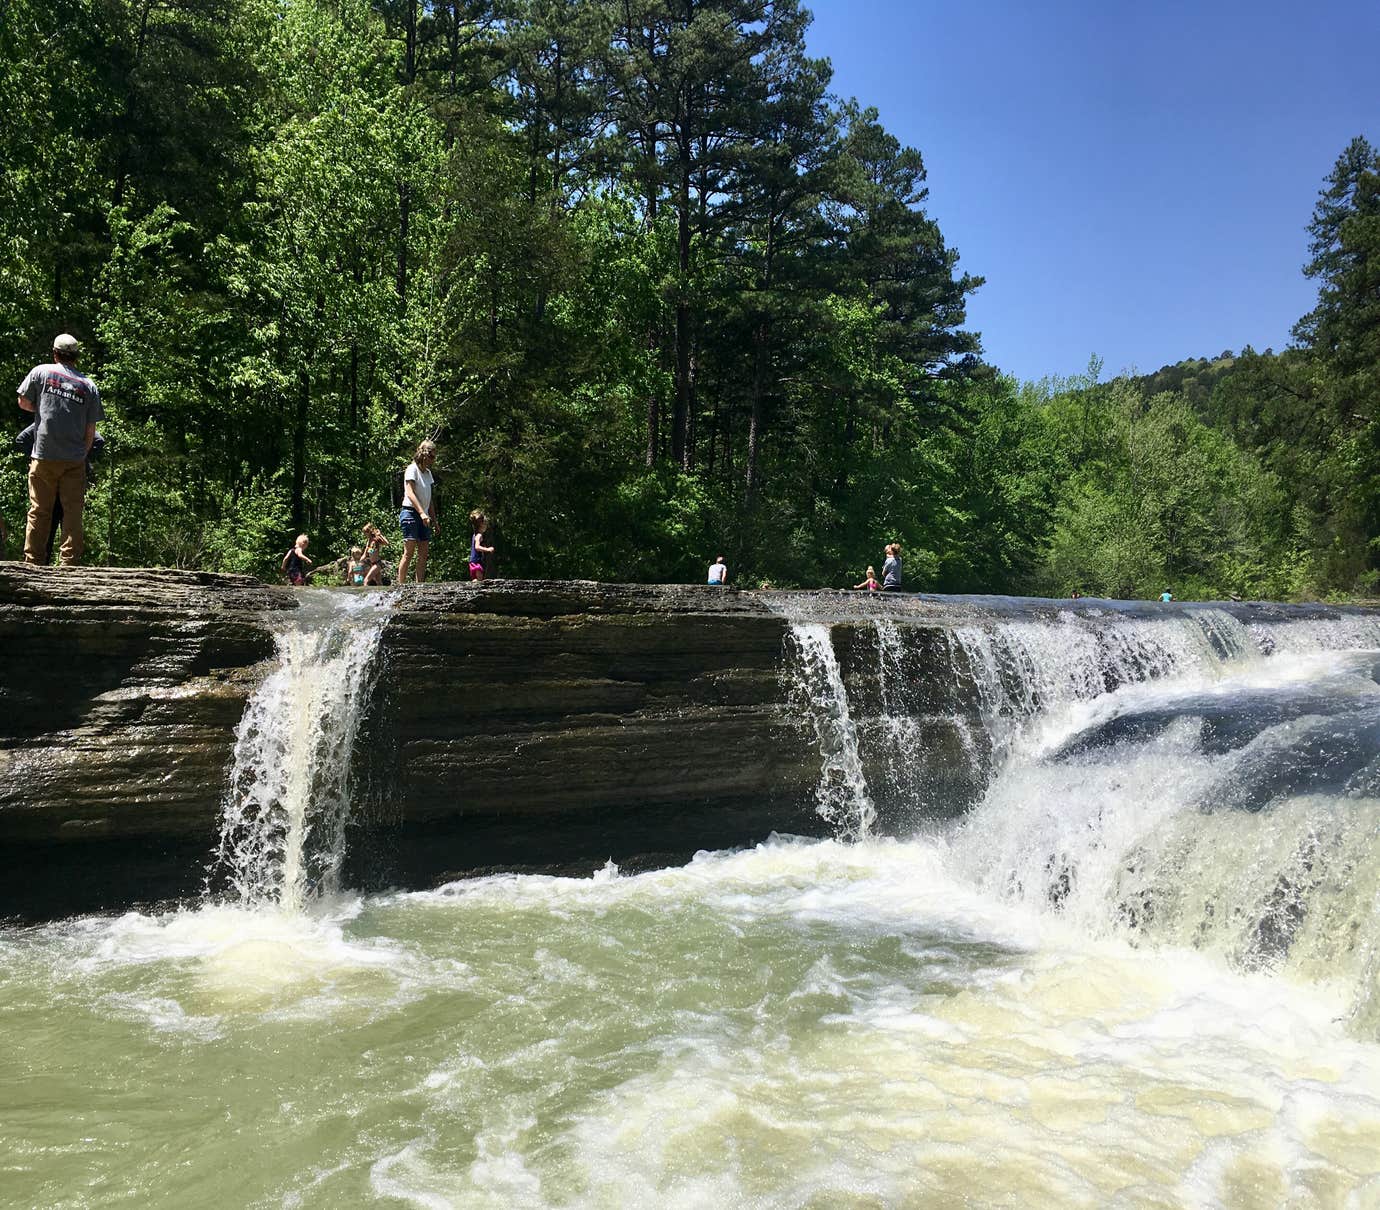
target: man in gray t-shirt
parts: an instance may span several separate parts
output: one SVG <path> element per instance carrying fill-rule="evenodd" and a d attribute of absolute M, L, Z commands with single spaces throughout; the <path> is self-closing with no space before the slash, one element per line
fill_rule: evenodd
<path fill-rule="evenodd" d="M 62 564 L 73 565 L 80 561 L 83 545 L 82 517 L 86 484 L 86 460 L 94 439 L 96 423 L 104 417 L 99 392 L 93 383 L 74 368 L 81 348 L 75 338 L 64 333 L 55 339 L 53 349 L 54 362 L 32 368 L 18 388 L 18 407 L 36 415 L 36 431 L 28 481 L 30 505 L 26 525 L 25 562 L 42 564 L 55 502 L 61 501 L 63 517 Z"/>

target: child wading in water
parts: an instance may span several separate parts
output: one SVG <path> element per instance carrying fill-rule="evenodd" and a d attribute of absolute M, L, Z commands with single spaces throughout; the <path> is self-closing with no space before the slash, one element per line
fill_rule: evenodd
<path fill-rule="evenodd" d="M 866 577 L 863 582 L 853 586 L 854 589 L 865 589 L 869 591 L 880 591 L 881 585 L 877 579 L 874 567 L 869 566 L 866 570 Z"/>
<path fill-rule="evenodd" d="M 281 567 L 289 583 L 294 586 L 304 586 L 313 566 L 312 560 L 307 557 L 308 535 L 304 534 L 298 535 L 293 546 L 284 556 Z"/>
<path fill-rule="evenodd" d="M 469 568 L 472 581 L 482 581 L 485 577 L 485 556 L 494 553 L 494 546 L 483 544 L 487 534 L 488 520 L 480 510 L 474 510 L 470 515 L 472 534 L 472 541 L 469 562 Z"/>

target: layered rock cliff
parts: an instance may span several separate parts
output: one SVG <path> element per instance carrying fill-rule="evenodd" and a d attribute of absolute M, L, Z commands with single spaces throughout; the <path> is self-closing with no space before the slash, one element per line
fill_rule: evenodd
<path fill-rule="evenodd" d="M 631 866 L 686 859 L 698 849 L 755 842 L 775 830 L 820 830 L 811 797 L 818 766 L 808 728 L 782 708 L 782 619 L 752 595 L 703 589 L 616 587 L 590 584 L 496 582 L 484 585 L 433 585 L 394 592 L 357 757 L 357 794 L 345 876 L 350 886 L 421 885 L 484 869 L 590 869 L 610 858 Z M 0 886 L 0 915 L 49 916 L 195 896 L 205 884 L 238 726 L 247 698 L 272 665 L 274 614 L 297 607 L 296 593 L 242 578 L 167 571 L 34 569 L 6 564 L 0 567 L 0 638 L 9 654 L 0 707 L 0 857 L 11 874 Z"/>
<path fill-rule="evenodd" d="M 780 672 L 785 621 L 753 595 L 702 588 L 498 581 L 479 585 L 436 585 L 401 593 L 384 636 L 373 750 L 368 758 L 357 832 L 349 847 L 349 878 L 355 885 L 389 879 L 423 883 L 476 869 L 592 868 L 611 858 L 626 865 L 685 860 L 697 850 L 752 843 L 774 831 L 819 831 L 812 795 L 819 766 L 809 731 L 787 712 Z"/>
<path fill-rule="evenodd" d="M 495 870 L 591 871 L 611 858 L 625 868 L 685 860 L 697 850 L 752 844 L 774 831 L 825 834 L 830 827 L 815 810 L 818 787 L 860 771 L 883 831 L 903 831 L 923 816 L 958 813 L 975 800 L 1009 725 L 1063 695 L 1083 698 L 1175 668 L 1267 650 L 1298 622 L 1357 627 L 1359 646 L 1380 646 L 1374 619 L 1317 607 L 1258 606 L 1178 607 L 846 594 L 751 594 L 727 589 L 504 581 L 411 588 L 374 595 L 388 609 L 354 755 L 355 789 L 343 876 L 347 887 L 426 886 L 457 876 Z M 169 571 L 36 569 L 0 564 L 0 641 L 6 654 L 0 700 L 0 916 L 39 918 L 196 897 L 206 887 L 238 728 L 248 699 L 275 663 L 275 633 L 292 617 L 314 625 L 301 593 L 244 578 Z M 830 660 L 827 677 L 794 657 L 813 620 Z"/>
<path fill-rule="evenodd" d="M 43 916 L 192 894 L 199 890 L 214 840 L 225 775 L 243 705 L 274 645 L 264 616 L 293 604 L 291 596 L 250 578 L 149 570 L 31 568 L 0 563 L 0 648 L 5 654 L 0 693 L 0 915 Z"/>

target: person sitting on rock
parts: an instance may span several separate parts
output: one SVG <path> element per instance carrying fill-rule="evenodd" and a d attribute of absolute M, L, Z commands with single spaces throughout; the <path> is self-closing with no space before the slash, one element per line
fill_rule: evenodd
<path fill-rule="evenodd" d="M 364 586 L 382 586 L 386 581 L 384 575 L 384 568 L 378 548 L 370 548 L 365 550 L 364 561 L 365 570 L 363 582 Z"/>
<path fill-rule="evenodd" d="M 709 566 L 707 584 L 711 586 L 726 586 L 728 581 L 728 575 L 725 557 L 721 555 Z"/>

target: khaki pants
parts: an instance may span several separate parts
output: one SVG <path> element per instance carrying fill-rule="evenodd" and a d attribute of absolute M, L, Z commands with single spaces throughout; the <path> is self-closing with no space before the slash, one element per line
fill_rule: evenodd
<path fill-rule="evenodd" d="M 33 459 L 30 463 L 28 480 L 30 505 L 28 513 L 25 541 L 25 563 L 45 564 L 47 540 L 52 526 L 54 502 L 60 499 L 63 511 L 61 561 L 65 565 L 74 565 L 80 561 L 84 543 L 82 519 L 86 481 L 85 460 L 71 461 Z"/>

